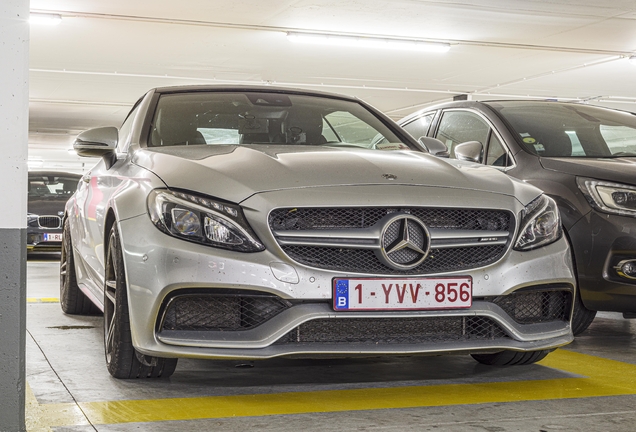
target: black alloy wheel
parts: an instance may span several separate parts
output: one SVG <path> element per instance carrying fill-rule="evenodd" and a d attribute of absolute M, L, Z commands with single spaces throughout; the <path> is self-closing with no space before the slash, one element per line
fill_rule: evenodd
<path fill-rule="evenodd" d="M 123 379 L 146 378 L 167 378 L 173 374 L 177 364 L 178 359 L 146 356 L 136 351 L 132 344 L 126 282 L 122 251 L 117 228 L 115 224 L 110 232 L 106 257 L 104 296 L 104 340 L 105 354 L 108 371 L 113 377 Z"/>

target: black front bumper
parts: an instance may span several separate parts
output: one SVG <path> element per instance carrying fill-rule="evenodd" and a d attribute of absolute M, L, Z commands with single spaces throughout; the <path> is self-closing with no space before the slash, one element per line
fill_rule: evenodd
<path fill-rule="evenodd" d="M 601 213 L 593 210 L 580 220 L 570 229 L 569 234 L 574 252 L 581 298 L 587 309 L 602 311 L 627 312 L 636 312 L 636 280 L 620 276 L 614 267 L 621 261 L 627 259 L 636 259 L 636 218 Z"/>

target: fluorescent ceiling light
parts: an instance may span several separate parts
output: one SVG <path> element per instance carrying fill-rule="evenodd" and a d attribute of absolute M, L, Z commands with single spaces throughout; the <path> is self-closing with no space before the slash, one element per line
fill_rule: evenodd
<path fill-rule="evenodd" d="M 323 45 L 350 46 L 355 47 L 381 48 L 397 50 L 423 51 L 434 52 L 447 52 L 450 48 L 450 44 L 443 42 L 433 42 L 409 39 L 399 39 L 368 37 L 363 37 L 339 35 L 312 33 L 288 32 L 287 35 L 288 39 L 293 42 Z"/>
<path fill-rule="evenodd" d="M 29 22 L 33 24 L 58 25 L 62 20 L 62 16 L 58 14 L 38 13 L 30 13 L 30 17 Z"/>
<path fill-rule="evenodd" d="M 39 168 L 43 166 L 44 165 L 44 161 L 41 159 L 28 159 L 27 164 L 29 169 L 34 168 Z"/>

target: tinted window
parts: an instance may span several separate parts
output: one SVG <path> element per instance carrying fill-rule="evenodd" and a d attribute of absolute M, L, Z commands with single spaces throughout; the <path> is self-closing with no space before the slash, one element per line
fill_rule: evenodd
<path fill-rule="evenodd" d="M 153 119 L 149 146 L 246 144 L 314 145 L 351 146 L 369 148 L 396 149 L 408 147 L 371 112 L 356 102 L 321 97 L 274 93 L 230 92 L 199 92 L 161 95 Z"/>
<path fill-rule="evenodd" d="M 439 128 L 435 137 L 440 140 L 446 145 L 450 152 L 453 158 L 455 145 L 470 141 L 479 141 L 485 148 L 490 130 L 489 125 L 478 115 L 474 113 L 466 111 L 448 111 L 443 113 Z"/>
<path fill-rule="evenodd" d="M 636 125 L 632 126 L 615 125 L 601 124 L 599 128 L 600 133 L 612 154 L 625 153 L 633 153 L 636 148 Z"/>
<path fill-rule="evenodd" d="M 79 176 L 69 176 L 50 174 L 29 174 L 28 181 L 28 198 L 66 197 L 67 198 L 74 193 L 77 188 Z"/>
<path fill-rule="evenodd" d="M 630 113 L 586 105 L 558 103 L 554 102 L 506 102 L 488 103 L 495 109 L 510 123 L 522 143 L 525 151 L 544 157 L 588 157 L 592 158 L 605 157 L 636 156 L 636 116 Z"/>
<path fill-rule="evenodd" d="M 434 113 L 430 113 L 411 122 L 402 127 L 413 136 L 416 140 L 422 137 L 426 137 L 434 116 Z"/>
<path fill-rule="evenodd" d="M 492 133 L 489 141 L 486 162 L 487 165 L 497 166 L 501 166 L 503 167 L 508 166 L 508 160 L 507 153 L 500 141 L 495 133 Z"/>

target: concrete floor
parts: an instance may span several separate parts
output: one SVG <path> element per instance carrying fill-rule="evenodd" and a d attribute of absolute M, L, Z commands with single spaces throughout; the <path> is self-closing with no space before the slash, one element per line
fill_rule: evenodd
<path fill-rule="evenodd" d="M 636 427 L 636 321 L 625 320 L 618 314 L 600 314 L 591 327 L 572 344 L 551 354 L 539 364 L 522 367 L 496 368 L 480 365 L 467 356 L 409 357 L 342 360 L 267 360 L 248 365 L 230 361 L 209 361 L 181 359 L 175 373 L 169 380 L 124 381 L 112 379 L 104 366 L 101 316 L 89 317 L 65 316 L 58 305 L 58 256 L 30 255 L 28 263 L 27 289 L 28 305 L 27 340 L 27 424 L 29 430 L 56 431 L 289 431 L 308 430 L 331 431 L 351 430 L 378 431 L 634 431 Z"/>

